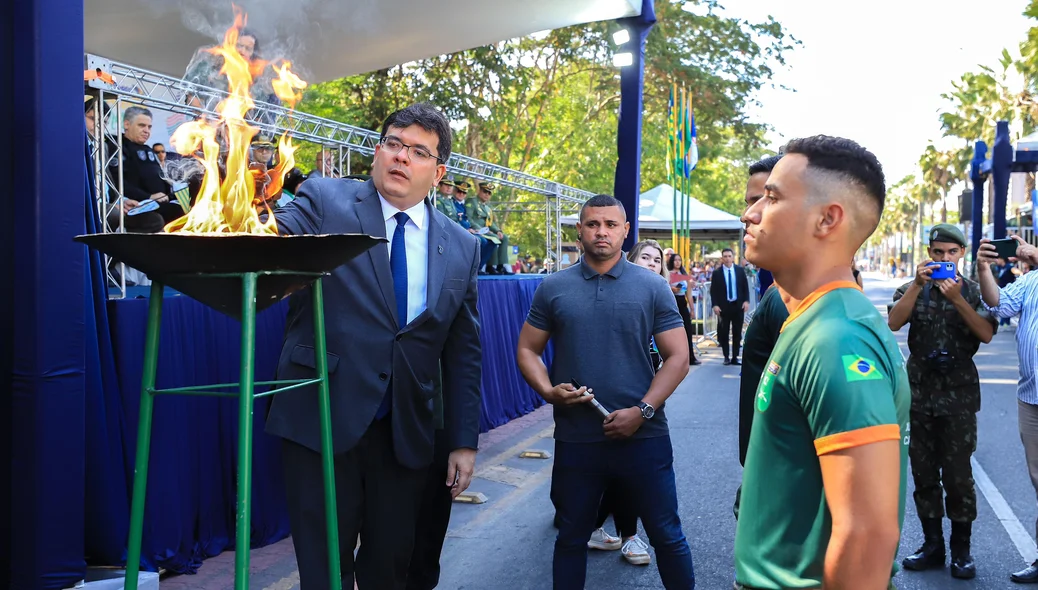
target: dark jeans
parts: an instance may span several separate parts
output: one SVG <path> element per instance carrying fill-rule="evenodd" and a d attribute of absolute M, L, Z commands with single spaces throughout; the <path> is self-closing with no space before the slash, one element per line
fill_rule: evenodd
<path fill-rule="evenodd" d="M 626 495 L 622 485 L 609 485 L 603 495 L 596 523 L 596 528 L 602 528 L 609 515 L 613 516 L 614 524 L 618 535 L 624 539 L 637 535 L 637 514 L 632 503 Z"/>
<path fill-rule="evenodd" d="M 695 360 L 695 346 L 694 344 L 696 337 L 694 333 L 695 329 L 692 323 L 690 312 L 687 301 L 684 296 L 676 296 L 676 301 L 680 315 L 682 319 L 688 341 L 689 355 L 690 362 Z"/>
<path fill-rule="evenodd" d="M 556 505 L 559 530 L 554 549 L 553 576 L 555 590 L 583 590 L 585 582 L 588 550 L 587 544 L 594 529 L 603 494 L 608 487 L 618 484 L 641 519 L 650 544 L 655 548 L 659 573 L 664 586 L 669 590 L 686 590 L 694 588 L 694 572 L 690 548 L 682 530 L 679 517 L 671 441 L 669 436 L 594 443 L 571 443 L 556 441 L 556 454 L 553 473 L 553 494 Z"/>

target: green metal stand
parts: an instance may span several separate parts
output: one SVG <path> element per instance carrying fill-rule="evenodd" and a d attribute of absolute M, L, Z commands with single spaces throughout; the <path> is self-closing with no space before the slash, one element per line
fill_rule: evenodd
<path fill-rule="evenodd" d="M 334 462 L 332 442 L 323 299 L 320 277 L 322 273 L 290 273 L 297 276 L 311 276 L 315 279 L 311 287 L 314 315 L 314 342 L 317 377 L 312 379 L 255 382 L 255 331 L 257 282 L 260 275 L 281 274 L 275 271 L 205 275 L 212 278 L 238 277 L 242 282 L 240 382 L 234 383 L 156 390 L 155 384 L 162 311 L 164 284 L 152 282 L 146 338 L 138 434 L 136 452 L 125 584 L 125 590 L 137 590 L 138 584 L 154 399 L 157 394 L 168 394 L 237 397 L 239 401 L 239 436 L 236 521 L 235 590 L 248 590 L 249 580 L 253 421 L 254 401 L 261 397 L 316 384 L 318 390 L 326 520 L 328 542 L 331 589 L 342 589 L 334 477 Z M 254 393 L 255 385 L 280 387 L 262 393 Z M 237 392 L 219 391 L 237 387 Z"/>

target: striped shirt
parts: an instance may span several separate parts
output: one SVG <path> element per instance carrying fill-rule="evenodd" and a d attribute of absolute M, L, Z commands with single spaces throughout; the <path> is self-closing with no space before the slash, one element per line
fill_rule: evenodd
<path fill-rule="evenodd" d="M 1009 318 L 1019 314 L 1020 318 L 1016 333 L 1019 367 L 1018 397 L 1020 401 L 1032 405 L 1038 405 L 1038 386 L 1035 379 L 1035 370 L 1038 365 L 1038 271 L 1027 273 L 1014 282 L 999 290 L 999 305 L 995 307 L 987 306 L 991 313 L 1000 318 Z"/>

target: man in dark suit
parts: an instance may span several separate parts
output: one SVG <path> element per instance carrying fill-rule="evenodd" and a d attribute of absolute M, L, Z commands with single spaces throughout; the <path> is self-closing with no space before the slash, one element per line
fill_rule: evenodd
<path fill-rule="evenodd" d="M 323 280 L 327 325 L 327 344 L 342 574 L 347 588 L 355 581 L 362 590 L 405 589 L 423 487 L 434 456 L 434 438 L 441 436 L 448 453 L 440 478 L 455 496 L 468 487 L 473 472 L 479 431 L 481 362 L 476 284 L 480 250 L 474 237 L 436 211 L 425 197 L 443 176 L 451 150 L 451 131 L 444 116 L 431 106 L 418 103 L 387 117 L 374 156 L 371 180 L 311 179 L 301 185 L 295 200 L 275 213 L 280 234 L 359 233 L 391 238 L 339 268 Z M 283 456 L 291 530 L 303 589 L 323 589 L 329 585 L 317 397 L 313 388 L 282 393 L 273 399 L 265 430 L 283 438 Z M 279 379 L 312 378 L 315 368 L 312 315 L 309 298 L 299 298 L 288 320 L 285 342 L 278 368 Z M 442 373 L 442 432 L 434 436 L 439 424 L 436 383 Z M 355 561 L 352 550 L 359 533 L 361 545 Z"/>
<path fill-rule="evenodd" d="M 744 268 L 734 264 L 734 251 L 726 247 L 722 252 L 722 266 L 713 272 L 711 286 L 711 297 L 713 304 L 713 312 L 719 316 L 718 329 L 718 336 L 724 357 L 724 365 L 738 365 L 744 315 L 749 310 L 748 280 Z M 731 356 L 729 356 L 729 334 L 731 334 Z"/>

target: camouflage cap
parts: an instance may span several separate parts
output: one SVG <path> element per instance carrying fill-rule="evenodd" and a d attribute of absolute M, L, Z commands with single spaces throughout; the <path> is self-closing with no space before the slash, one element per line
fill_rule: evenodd
<path fill-rule="evenodd" d="M 461 192 L 467 192 L 470 188 L 470 183 L 466 181 L 462 180 L 463 181 L 456 181 L 454 184 L 457 189 Z"/>
<path fill-rule="evenodd" d="M 496 190 L 496 186 L 492 183 L 488 182 L 482 182 L 477 186 L 482 190 L 488 193 L 488 194 L 492 194 Z"/>
<path fill-rule="evenodd" d="M 957 227 L 951 224 L 942 223 L 934 226 L 930 231 L 929 242 L 931 245 L 935 242 L 955 243 L 965 248 L 967 244 L 965 237 L 961 230 Z"/>

